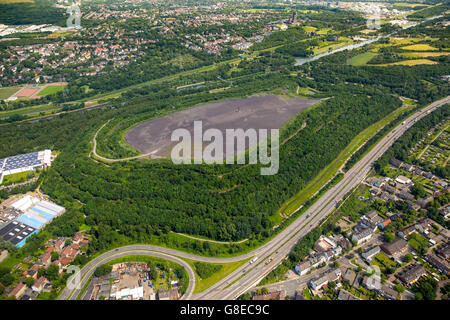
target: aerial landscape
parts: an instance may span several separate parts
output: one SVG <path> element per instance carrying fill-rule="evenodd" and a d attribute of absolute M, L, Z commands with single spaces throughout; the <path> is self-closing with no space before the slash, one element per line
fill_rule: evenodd
<path fill-rule="evenodd" d="M 0 300 L 85 300 L 156 300 L 177 300 L 176 315 L 197 315 L 208 310 L 180 304 L 184 300 L 199 300 L 206 306 L 216 299 L 248 306 L 247 314 L 267 315 L 261 301 L 271 306 L 275 300 L 291 300 L 290 304 L 338 300 L 450 300 L 450 0 L 325 1 L 311 0 L 0 0 Z M 206 315 L 236 315 L 236 309 L 222 307 Z"/>

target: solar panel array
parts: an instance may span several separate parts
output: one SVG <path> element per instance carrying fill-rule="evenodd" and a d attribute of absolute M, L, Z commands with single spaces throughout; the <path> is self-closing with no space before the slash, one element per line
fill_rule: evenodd
<path fill-rule="evenodd" d="M 3 164 L 2 171 L 12 170 L 27 167 L 31 167 L 40 165 L 44 164 L 42 160 L 38 158 L 38 152 L 35 152 L 31 153 L 25 154 L 9 157 L 4 159 L 0 159 L 0 164 Z"/>
<path fill-rule="evenodd" d="M 15 245 L 19 247 L 25 243 L 26 238 L 27 238 L 37 231 L 36 229 L 28 225 L 26 225 L 17 221 L 12 221 L 4 227 L 5 228 L 0 229 L 0 235 L 4 241 L 8 241 Z"/>

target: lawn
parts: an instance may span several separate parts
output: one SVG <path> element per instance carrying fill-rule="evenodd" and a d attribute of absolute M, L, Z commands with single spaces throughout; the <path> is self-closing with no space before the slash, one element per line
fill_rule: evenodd
<path fill-rule="evenodd" d="M 350 65 L 355 66 L 359 66 L 366 65 L 371 59 L 377 55 L 377 53 L 371 52 L 366 52 L 355 56 L 347 60 L 347 64 Z"/>
<path fill-rule="evenodd" d="M 4 88 L 0 88 L 0 100 L 3 100 L 8 98 L 14 94 L 18 91 L 20 90 L 20 88 L 6 87 Z"/>
<path fill-rule="evenodd" d="M 63 90 L 64 86 L 62 85 L 48 85 L 41 91 L 40 91 L 38 95 L 40 96 L 44 96 L 52 94 L 54 94 Z"/>
<path fill-rule="evenodd" d="M 378 265 L 383 273 L 387 268 L 396 268 L 397 264 L 396 262 L 395 262 L 386 255 L 385 253 L 381 252 L 380 252 L 371 260 L 372 264 Z"/>
<path fill-rule="evenodd" d="M 424 252 L 428 249 L 429 245 L 428 240 L 424 237 L 416 232 L 414 232 L 409 236 L 408 241 L 409 245 L 418 253 L 420 254 Z"/>
<path fill-rule="evenodd" d="M 24 172 L 15 173 L 13 174 L 4 176 L 3 179 L 2 185 L 13 184 L 11 183 L 22 182 L 32 178 L 35 175 L 33 171 L 26 171 Z M 28 175 L 30 175 L 30 178 L 28 178 Z"/>
<path fill-rule="evenodd" d="M 213 274 L 209 277 L 205 279 L 201 279 L 198 275 L 195 268 L 194 263 L 196 261 L 184 258 L 180 258 L 186 261 L 190 265 L 191 265 L 196 275 L 196 282 L 195 286 L 194 293 L 199 293 L 205 290 L 213 285 L 241 266 L 248 261 L 250 258 L 243 260 L 235 262 L 219 264 L 214 265 L 222 265 L 222 268 L 217 272 Z"/>
<path fill-rule="evenodd" d="M 312 26 L 305 26 L 301 27 L 303 28 L 305 32 L 312 32 L 316 30 L 317 30 L 317 28 Z"/>

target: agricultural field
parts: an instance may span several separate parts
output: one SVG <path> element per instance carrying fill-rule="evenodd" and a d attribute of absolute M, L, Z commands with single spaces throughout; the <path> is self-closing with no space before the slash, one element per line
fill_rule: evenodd
<path fill-rule="evenodd" d="M 432 45 L 426 44 L 415 44 L 411 45 L 402 47 L 400 48 L 404 50 L 417 51 L 434 51 L 438 50 L 437 48 L 430 46 Z"/>
<path fill-rule="evenodd" d="M 405 52 L 403 53 L 399 53 L 403 56 L 407 58 L 418 58 L 435 57 L 446 56 L 450 54 L 450 52 Z"/>
<path fill-rule="evenodd" d="M 318 29 L 316 27 L 310 26 L 303 26 L 304 27 L 302 27 L 304 31 L 305 29 L 305 32 L 314 32 Z"/>
<path fill-rule="evenodd" d="M 401 65 L 406 66 L 425 65 L 431 65 L 438 64 L 438 62 L 426 59 L 415 59 L 411 60 L 407 60 L 390 63 L 384 64 L 372 65 L 375 66 L 384 66 Z"/>

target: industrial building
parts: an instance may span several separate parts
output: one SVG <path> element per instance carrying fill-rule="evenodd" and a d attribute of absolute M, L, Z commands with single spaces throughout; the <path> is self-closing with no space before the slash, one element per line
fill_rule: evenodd
<path fill-rule="evenodd" d="M 43 199 L 27 194 L 26 196 L 11 204 L 11 208 L 21 213 L 16 218 L 5 225 L 0 230 L 0 235 L 4 241 L 8 241 L 19 247 L 23 246 L 28 237 L 36 233 L 55 218 L 65 212 L 65 208 Z"/>
<path fill-rule="evenodd" d="M 51 150 L 46 149 L 42 151 L 19 155 L 5 158 L 0 160 L 0 185 L 3 180 L 4 176 L 27 171 L 44 168 L 51 165 Z"/>

